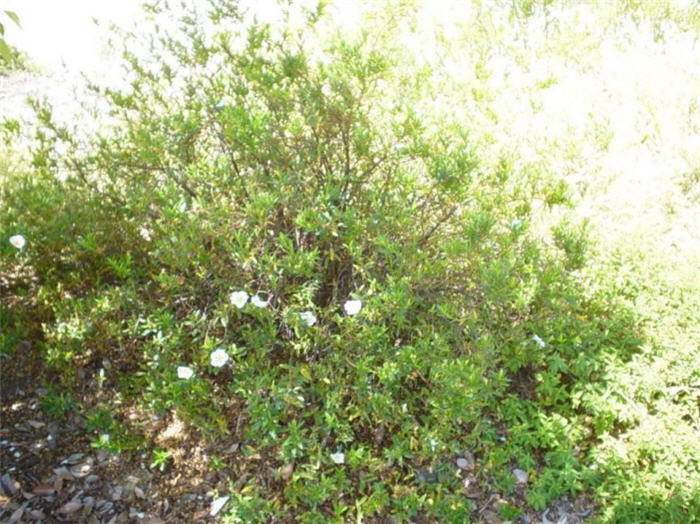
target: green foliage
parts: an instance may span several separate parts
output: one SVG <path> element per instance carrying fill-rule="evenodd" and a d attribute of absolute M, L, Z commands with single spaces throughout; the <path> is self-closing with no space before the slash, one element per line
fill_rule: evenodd
<path fill-rule="evenodd" d="M 170 453 L 166 450 L 161 450 L 155 449 L 152 453 L 152 459 L 151 463 L 149 467 L 153 469 L 158 468 L 162 473 L 165 468 L 170 457 Z"/>
<path fill-rule="evenodd" d="M 477 478 L 507 494 L 515 488 L 511 470 L 520 466 L 532 476 L 526 499 L 537 510 L 562 494 L 576 494 L 601 480 L 589 467 L 600 457 L 600 441 L 639 422 L 610 402 L 610 370 L 630 361 L 642 343 L 638 320 L 621 289 L 592 283 L 587 225 L 564 220 L 551 229 L 552 246 L 542 242 L 535 230 L 535 209 L 553 210 L 570 202 L 569 188 L 563 181 L 514 167 L 505 157 L 494 166 L 485 163 L 465 126 L 424 109 L 422 77 L 404 74 L 410 63 L 371 35 L 320 37 L 323 12 L 308 13 L 302 28 L 245 21 L 231 1 L 212 1 L 209 31 L 193 12 L 183 19 L 179 35 L 156 31 L 147 59 L 125 51 L 131 85 L 123 90 L 91 87 L 109 107 L 109 122 L 92 134 L 54 121 L 49 106 L 35 101 L 37 119 L 28 167 L 3 186 L 0 239 L 21 232 L 28 241 L 21 253 L 2 240 L 3 267 L 27 266 L 38 281 L 33 312 L 43 358 L 69 391 L 86 373 L 110 399 L 85 415 L 94 446 L 117 452 L 139 448 L 145 439 L 110 408 L 125 404 L 160 416 L 175 415 L 212 442 L 233 433 L 242 440 L 237 469 L 251 471 L 249 481 L 233 487 L 228 522 L 265 522 L 293 514 L 300 523 L 371 519 L 468 521 L 473 510 L 453 459 L 467 448 L 478 458 Z M 292 463 L 293 471 L 272 498 L 266 473 Z M 46 399 L 47 412 L 62 414 L 69 409 L 62 393 Z M 151 467 L 165 469 L 169 450 L 154 449 Z M 601 468 L 615 487 L 612 455 L 603 454 Z M 552 2 L 517 2 L 525 16 Z M 503 518 L 518 518 L 519 509 L 503 505 Z M 19 305 L 11 318 L 30 318 Z M 271 467 L 254 469 L 262 454 Z M 212 457 L 212 469 L 224 467 Z"/>
<path fill-rule="evenodd" d="M 0 20 L 0 72 L 5 69 L 16 69 L 21 63 L 21 57 L 17 50 L 10 46 L 6 41 L 4 37 L 5 33 L 5 23 L 1 17 Z M 13 11 L 7 10 L 2 10 L 3 17 L 13 23 L 18 27 L 22 27 L 20 25 L 19 17 Z"/>
<path fill-rule="evenodd" d="M 77 406 L 75 400 L 71 394 L 63 391 L 57 393 L 54 388 L 50 388 L 40 400 L 40 404 L 43 412 L 49 416 L 56 419 L 64 418 L 69 414 L 74 411 Z"/>

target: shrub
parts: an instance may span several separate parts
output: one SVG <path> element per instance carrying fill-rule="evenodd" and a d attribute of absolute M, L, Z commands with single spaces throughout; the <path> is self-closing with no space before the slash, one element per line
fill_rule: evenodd
<path fill-rule="evenodd" d="M 514 462 L 533 469 L 532 450 L 544 450 L 555 467 L 537 502 L 581 487 L 579 464 L 564 456 L 584 439 L 568 422 L 582 415 L 570 408 L 570 397 L 579 379 L 589 380 L 600 370 L 590 357 L 616 333 L 615 319 L 590 322 L 577 299 L 575 278 L 566 269 L 583 265 L 583 242 L 559 228 L 556 239 L 571 260 L 543 251 L 528 229 L 533 201 L 549 202 L 553 188 L 506 169 L 485 170 L 461 126 L 419 113 L 420 79 L 403 76 L 400 59 L 368 37 L 319 39 L 312 30 L 323 16 L 312 12 L 301 30 L 289 25 L 279 31 L 260 23 L 246 23 L 233 4 L 221 0 L 209 14 L 214 30 L 206 31 L 194 14 L 183 19 L 182 37 L 160 33 L 147 60 L 125 52 L 130 84 L 126 89 L 92 87 L 109 106 L 109 123 L 92 134 L 54 122 L 49 106 L 35 103 L 38 119 L 29 170 L 5 187 L 1 237 L 21 232 L 28 241 L 21 253 L 5 242 L 1 249 L 8 260 L 31 267 L 39 282 L 37 322 L 43 322 L 43 352 L 69 388 L 82 368 L 128 402 L 162 414 L 173 412 L 211 439 L 229 432 L 242 439 L 241 470 L 247 457 L 263 450 L 280 466 L 294 463 L 294 471 L 282 491 L 282 510 L 268 501 L 255 483 L 238 497 L 237 514 L 291 512 L 304 521 L 326 516 L 395 514 L 408 519 L 420 512 L 461 521 L 470 507 L 449 458 L 469 447 L 483 460 L 483 479 L 492 474 L 504 488 L 513 488 L 507 470 Z M 116 431 L 114 420 L 93 416 L 95 432 Z M 590 310 L 603 311 L 607 304 L 591 299 Z M 539 408 L 553 412 L 541 418 L 530 416 Z"/>

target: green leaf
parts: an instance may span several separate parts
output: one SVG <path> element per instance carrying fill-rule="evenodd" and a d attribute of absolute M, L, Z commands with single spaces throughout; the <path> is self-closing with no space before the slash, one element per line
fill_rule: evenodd
<path fill-rule="evenodd" d="M 0 39 L 0 58 L 4 61 L 10 62 L 11 58 L 11 53 L 10 49 L 7 45 L 3 39 Z"/>
<path fill-rule="evenodd" d="M 18 17 L 15 12 L 7 10 L 3 11 L 5 12 L 6 16 L 12 20 L 17 26 L 17 27 L 21 28 L 21 25 Z"/>

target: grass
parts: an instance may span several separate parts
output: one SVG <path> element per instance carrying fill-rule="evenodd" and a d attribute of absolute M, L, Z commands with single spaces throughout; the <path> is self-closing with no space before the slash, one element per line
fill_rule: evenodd
<path fill-rule="evenodd" d="M 54 416 L 82 409 L 95 446 L 126 454 L 149 447 L 153 465 L 166 471 L 174 453 L 125 416 L 128 411 L 184 422 L 198 441 L 237 440 L 238 456 L 212 455 L 209 466 L 244 481 L 232 485 L 226 520 L 234 523 L 293 517 L 300 522 L 427 518 L 456 523 L 479 518 L 475 510 L 497 493 L 504 518 L 542 510 L 563 496 L 591 495 L 601 522 L 693 522 L 700 514 L 700 455 L 697 408 L 700 391 L 700 239 L 697 235 L 698 53 L 692 53 L 700 24 L 700 7 L 680 7 L 670 2 L 530 2 L 439 3 L 442 13 L 394 3 L 369 8 L 334 37 L 326 17 L 298 33 L 278 34 L 275 27 L 217 42 L 191 22 L 185 40 L 170 36 L 150 51 L 170 58 L 147 63 L 127 53 L 135 79 L 131 91 L 102 90 L 119 125 L 91 138 L 53 122 L 48 111 L 43 112 L 30 167 L 6 167 L 1 238 L 21 232 L 29 239 L 25 251 L 2 244 L 4 289 L 12 304 L 3 314 L 3 353 L 11 356 L 19 339 L 36 336 L 46 364 L 60 379 L 61 391 L 51 388 L 44 405 Z M 71 391 L 82 388 L 77 369 L 93 377 L 101 402 L 78 406 Z M 268 301 L 267 308 L 230 300 L 240 290 Z M 468 452 L 477 461 L 475 471 L 460 471 L 454 463 Z M 231 359 L 222 368 L 212 366 L 211 353 L 223 348 Z M 512 471 L 517 467 L 530 474 L 526 490 L 516 486 Z M 239 21 L 220 10 L 212 18 L 222 27 Z M 361 300 L 360 312 L 348 314 L 347 300 Z M 193 370 L 192 378 L 178 378 L 178 365 Z M 163 89 L 163 77 L 182 91 Z M 160 67 L 175 58 L 183 68 Z"/>

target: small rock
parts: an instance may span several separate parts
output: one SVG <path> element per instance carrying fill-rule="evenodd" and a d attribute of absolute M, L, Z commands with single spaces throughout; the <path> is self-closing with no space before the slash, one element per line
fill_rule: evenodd
<path fill-rule="evenodd" d="M 465 452 L 463 457 L 459 457 L 456 461 L 458 468 L 464 470 L 469 471 L 473 471 L 475 468 L 475 462 L 472 454 L 468 452 Z"/>
<path fill-rule="evenodd" d="M 462 457 L 467 461 L 467 470 L 472 471 L 475 469 L 476 463 L 475 465 L 475 460 L 473 455 L 470 451 L 466 450 L 462 453 Z"/>
<path fill-rule="evenodd" d="M 490 510 L 485 510 L 482 514 L 483 519 L 486 524 L 502 524 L 502 520 L 500 518 L 495 512 Z"/>
<path fill-rule="evenodd" d="M 46 425 L 45 424 L 45 423 L 38 421 L 33 420 L 29 420 L 27 423 L 33 428 L 35 429 L 39 429 Z"/>
<path fill-rule="evenodd" d="M 528 473 L 520 469 L 514 469 L 513 472 L 512 472 L 517 484 L 526 484 L 528 481 Z"/>
<path fill-rule="evenodd" d="M 226 503 L 229 499 L 229 496 L 223 496 L 225 497 L 220 497 L 216 499 L 212 502 L 210 512 L 210 516 L 216 516 Z"/>
<path fill-rule="evenodd" d="M 281 468 L 280 472 L 281 478 L 286 481 L 290 479 L 293 473 L 294 469 L 294 462 L 286 464 Z"/>

